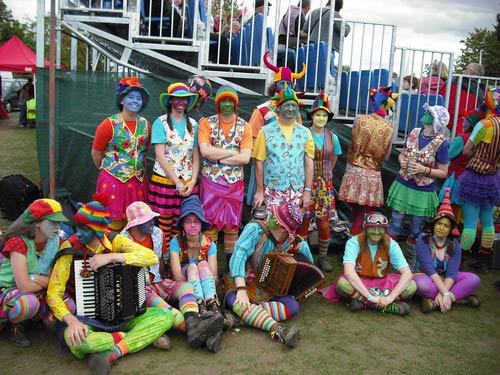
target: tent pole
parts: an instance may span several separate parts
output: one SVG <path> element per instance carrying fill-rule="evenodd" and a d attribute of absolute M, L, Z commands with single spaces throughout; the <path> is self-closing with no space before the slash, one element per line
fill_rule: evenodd
<path fill-rule="evenodd" d="M 55 0 L 51 0 L 50 23 L 50 40 L 49 59 L 50 63 L 49 70 L 49 198 L 55 199 L 55 68 L 56 60 L 55 29 L 56 25 L 55 6 Z"/>

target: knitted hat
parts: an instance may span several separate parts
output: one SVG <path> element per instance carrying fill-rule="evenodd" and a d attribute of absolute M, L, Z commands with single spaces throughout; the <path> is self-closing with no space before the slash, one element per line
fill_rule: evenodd
<path fill-rule="evenodd" d="M 389 226 L 389 222 L 387 218 L 387 217 L 380 213 L 376 212 L 371 212 L 369 213 L 364 216 L 363 229 L 365 229 L 369 227 L 377 226 L 381 226 L 387 229 Z"/>
<path fill-rule="evenodd" d="M 212 88 L 211 82 L 206 78 L 202 76 L 196 75 L 189 78 L 187 85 L 189 88 L 191 93 L 198 94 L 198 99 L 197 103 L 200 107 L 206 102 L 207 98 L 211 96 Z"/>
<path fill-rule="evenodd" d="M 460 236 L 457 226 L 457 221 L 454 215 L 452 208 L 450 197 L 450 188 L 446 186 L 445 190 L 445 194 L 442 202 L 438 209 L 437 213 L 432 222 L 433 226 L 440 218 L 447 217 L 452 223 L 453 228 L 451 232 L 452 235 L 457 237 Z"/>
<path fill-rule="evenodd" d="M 333 113 L 330 109 L 329 100 L 328 102 L 328 97 L 321 89 L 319 93 L 319 94 L 315 99 L 310 109 L 307 113 L 307 115 L 308 119 L 312 119 L 312 116 L 316 111 L 321 109 L 326 111 L 328 114 L 328 121 L 330 121 L 333 117 Z"/>
<path fill-rule="evenodd" d="M 386 117 L 387 113 L 394 105 L 396 101 L 399 96 L 399 94 L 391 92 L 389 87 L 381 86 L 379 89 L 373 88 L 369 90 L 370 96 L 370 100 L 371 106 L 374 111 L 381 116 Z"/>
<path fill-rule="evenodd" d="M 489 87 L 487 87 L 484 102 L 489 110 L 490 111 L 487 115 L 487 117 L 495 116 L 499 116 L 500 114 L 500 102 L 499 104 L 500 89 L 497 88 L 491 91 Z"/>
<path fill-rule="evenodd" d="M 127 220 L 128 222 L 124 229 L 124 230 L 128 230 L 130 228 L 134 226 L 140 225 L 150 221 L 156 217 L 160 216 L 160 214 L 152 211 L 150 207 L 146 203 L 139 201 L 137 201 L 132 203 L 127 207 L 126 212 Z"/>
<path fill-rule="evenodd" d="M 272 205 L 272 211 L 274 216 L 280 225 L 287 230 L 290 235 L 294 235 L 299 226 L 301 225 L 303 220 L 303 216 L 298 207 L 289 203 L 283 203 L 279 205 Z"/>
<path fill-rule="evenodd" d="M 203 208 L 201 202 L 197 196 L 191 195 L 182 202 L 181 207 L 181 214 L 176 223 L 175 228 L 182 231 L 183 222 L 185 218 L 191 214 L 193 214 L 201 221 L 202 225 L 202 231 L 206 231 L 211 227 L 211 223 L 208 222 L 204 217 Z"/>
<path fill-rule="evenodd" d="M 77 203 L 78 210 L 74 217 L 75 223 L 85 226 L 93 230 L 95 234 L 98 238 L 102 239 L 111 221 L 110 214 L 107 207 L 108 203 L 108 197 L 102 193 L 97 193 L 93 195 L 93 201 L 86 203 Z"/>
<path fill-rule="evenodd" d="M 234 104 L 234 108 L 235 112 L 237 112 L 238 104 L 238 95 L 235 89 L 232 87 L 228 85 L 223 85 L 218 89 L 216 93 L 215 100 L 217 111 L 219 114 L 220 112 L 220 102 L 225 99 L 229 99 L 232 100 Z"/>
<path fill-rule="evenodd" d="M 60 203 L 54 200 L 50 199 L 38 199 L 32 202 L 23 213 L 22 216 L 22 221 L 27 224 L 33 223 L 37 221 L 45 220 L 45 219 L 57 222 L 68 222 L 69 220 L 63 215 L 62 211 L 62 207 Z"/>
<path fill-rule="evenodd" d="M 450 116 L 448 111 L 445 107 L 437 105 L 435 106 L 431 106 L 430 107 L 428 103 L 424 103 L 423 107 L 425 111 L 431 114 L 434 118 L 433 123 L 434 132 L 437 134 L 443 134 L 447 126 L 450 119 Z"/>
<path fill-rule="evenodd" d="M 161 106 L 165 110 L 167 110 L 167 105 L 172 96 L 173 97 L 188 98 L 189 100 L 187 108 L 187 111 L 190 111 L 196 104 L 198 98 L 198 94 L 191 92 L 189 87 L 186 84 L 178 82 L 179 83 L 174 83 L 168 86 L 167 93 L 161 94 L 159 98 Z"/>
<path fill-rule="evenodd" d="M 135 90 L 140 92 L 142 96 L 143 103 L 141 108 L 139 112 L 145 109 L 149 101 L 150 95 L 148 91 L 143 86 L 139 81 L 137 77 L 127 77 L 121 79 L 115 89 L 115 106 L 117 109 L 122 110 L 122 106 L 121 102 L 124 97 L 130 92 Z"/>
<path fill-rule="evenodd" d="M 280 91 L 277 95 L 270 99 L 276 101 L 274 106 L 278 107 L 284 102 L 289 100 L 293 100 L 297 102 L 300 106 L 304 104 L 298 99 L 296 92 L 286 85 L 284 89 Z"/>
<path fill-rule="evenodd" d="M 306 71 L 306 66 L 303 62 L 301 73 L 294 73 L 287 67 L 282 67 L 278 68 L 278 67 L 271 64 L 268 60 L 268 54 L 272 51 L 268 50 L 263 56 L 263 60 L 266 66 L 270 69 L 275 72 L 273 82 L 275 83 L 279 81 L 288 81 L 293 84 L 293 80 L 299 79 L 303 77 Z"/>

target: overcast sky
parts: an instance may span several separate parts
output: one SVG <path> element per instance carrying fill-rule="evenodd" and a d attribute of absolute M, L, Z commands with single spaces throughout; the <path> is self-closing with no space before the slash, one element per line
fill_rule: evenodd
<path fill-rule="evenodd" d="M 485 28 L 492 29 L 496 21 L 496 14 L 500 12 L 500 0 L 357 0 L 344 0 L 344 7 L 341 14 L 345 19 L 375 23 L 392 24 L 397 26 L 397 47 L 409 47 L 436 50 L 459 53 L 462 46 L 459 41 L 466 39 L 475 28 Z M 24 16 L 30 16 L 33 20 L 36 15 L 36 0 L 3 0 L 12 12 L 14 17 L 22 21 Z M 326 0 L 312 0 L 312 9 L 325 4 Z M 50 4 L 50 0 L 45 0 L 47 8 Z M 270 2 L 276 4 L 276 0 Z M 291 1 L 296 4 L 296 0 Z"/>

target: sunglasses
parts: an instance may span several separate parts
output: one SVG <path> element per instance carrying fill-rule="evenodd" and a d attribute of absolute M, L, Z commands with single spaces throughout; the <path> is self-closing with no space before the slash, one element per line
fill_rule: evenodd
<path fill-rule="evenodd" d="M 376 214 L 369 214 L 365 215 L 365 221 L 364 219 L 365 226 L 368 225 L 374 226 L 375 225 L 383 226 L 387 228 L 389 226 L 389 222 L 387 218 L 383 215 L 374 213 Z"/>

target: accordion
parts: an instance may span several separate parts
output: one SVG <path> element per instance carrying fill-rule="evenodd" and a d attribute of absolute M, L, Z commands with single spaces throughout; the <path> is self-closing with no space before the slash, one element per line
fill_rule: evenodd
<path fill-rule="evenodd" d="M 95 272 L 91 270 L 87 262 L 87 266 L 90 271 L 90 277 L 82 277 L 81 272 L 84 267 L 84 260 L 74 260 L 75 289 L 76 301 L 76 311 L 78 315 L 97 320 L 106 324 L 118 324 L 142 314 L 146 311 L 146 278 L 148 274 L 147 270 L 143 267 L 132 266 L 118 263 L 105 265 L 101 267 Z"/>
<path fill-rule="evenodd" d="M 300 254 L 293 254 L 277 252 L 273 252 L 266 255 L 264 259 L 257 277 L 257 284 L 262 288 L 267 290 L 275 296 L 279 297 L 287 295 L 292 295 L 299 301 L 310 296 L 315 293 L 324 280 L 324 275 L 317 267 L 310 263 L 306 257 Z"/>

